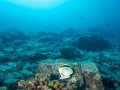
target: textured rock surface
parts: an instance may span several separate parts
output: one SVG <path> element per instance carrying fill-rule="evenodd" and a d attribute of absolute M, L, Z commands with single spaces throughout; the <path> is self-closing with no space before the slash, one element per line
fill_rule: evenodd
<path fill-rule="evenodd" d="M 7 87 L 3 86 L 4 87 L 0 87 L 0 90 L 8 90 Z"/>
<path fill-rule="evenodd" d="M 89 90 L 104 90 L 104 89 L 101 78 L 100 74 L 97 68 L 95 63 L 93 62 L 88 61 L 86 62 L 82 62 L 81 65 L 81 69 L 84 81 L 85 81 L 86 88 Z"/>
<path fill-rule="evenodd" d="M 104 90 L 104 89 L 100 75 L 100 74 L 97 68 L 95 63 L 90 61 L 78 62 L 61 62 L 59 61 L 55 63 L 54 62 L 53 60 L 50 64 L 50 61 L 48 65 L 48 63 L 44 63 L 40 64 L 39 68 L 40 70 L 40 74 L 44 74 L 43 73 L 47 75 L 51 74 L 56 76 L 58 80 L 60 76 L 59 72 L 59 68 L 64 65 L 66 64 L 70 66 L 74 69 L 75 72 L 74 73 L 71 77 L 72 78 L 66 79 L 65 80 L 67 83 L 75 85 L 76 89 L 74 90 Z"/>
<path fill-rule="evenodd" d="M 110 48 L 110 45 L 108 41 L 103 38 L 98 36 L 86 35 L 82 36 L 78 35 L 77 37 L 73 39 L 72 46 L 74 46 L 82 50 L 93 51 L 99 51 Z"/>
<path fill-rule="evenodd" d="M 28 80 L 33 77 L 37 72 L 38 63 L 41 62 L 42 64 L 41 60 L 46 60 L 46 64 L 47 63 L 51 62 L 55 63 L 56 62 L 57 64 L 57 59 L 61 59 L 61 55 L 60 50 L 64 49 L 65 51 L 64 55 L 68 57 L 63 57 L 66 58 L 70 58 L 69 59 L 77 62 L 82 61 L 89 60 L 95 62 L 100 73 L 102 78 L 103 83 L 105 90 L 120 90 L 120 79 L 117 78 L 120 78 L 120 45 L 119 38 L 115 39 L 116 38 L 112 38 L 112 40 L 107 39 L 107 41 L 109 41 L 112 48 L 102 50 L 94 51 L 94 52 L 90 50 L 88 52 L 89 47 L 87 49 L 80 50 L 80 55 L 81 53 L 82 57 L 83 58 L 79 57 L 79 53 L 76 54 L 77 51 L 75 50 L 76 46 L 71 46 L 71 41 L 76 41 L 80 37 L 86 37 L 87 39 L 91 39 L 90 36 L 94 35 L 92 34 L 88 35 L 85 33 L 74 32 L 75 36 L 74 36 L 72 31 L 70 35 L 66 35 L 61 33 L 51 33 L 47 32 L 33 33 L 26 35 L 24 33 L 17 31 L 18 32 L 10 31 L 12 32 L 9 31 L 2 33 L 0 35 L 0 87 L 6 86 L 10 90 L 16 90 L 17 84 L 18 81 L 22 79 L 27 80 Z M 102 46 L 101 42 L 97 47 L 94 47 L 93 43 L 92 45 L 88 43 L 84 45 L 96 48 L 94 49 L 99 48 L 98 46 L 101 45 L 100 48 Z M 52 78 L 55 77 L 55 79 L 59 79 L 59 71 L 57 75 L 52 75 Z M 51 72 L 57 72 L 54 66 L 51 70 L 55 70 Z M 44 69 L 38 69 L 40 70 L 44 72 L 45 72 Z M 67 48 L 65 47 L 72 47 L 75 49 Z M 50 59 L 54 59 L 56 60 L 52 61 L 48 60 Z M 77 73 L 82 72 L 77 69 Z M 97 37 L 99 36 L 95 34 L 93 34 Z M 68 62 L 64 60 L 63 60 L 61 61 Z M 66 34 L 70 34 L 68 33 L 66 33 Z"/>
<path fill-rule="evenodd" d="M 71 47 L 65 47 L 61 49 L 60 52 L 62 57 L 69 60 L 70 59 L 72 59 L 81 58 L 82 56 L 79 50 L 75 48 Z"/>

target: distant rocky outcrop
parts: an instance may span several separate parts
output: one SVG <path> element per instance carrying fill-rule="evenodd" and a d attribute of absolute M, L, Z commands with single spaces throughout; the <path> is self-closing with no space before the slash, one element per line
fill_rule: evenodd
<path fill-rule="evenodd" d="M 94 35 L 78 35 L 74 38 L 73 39 L 71 45 L 78 48 L 82 50 L 93 51 L 99 51 L 104 50 L 110 48 L 110 44 L 109 41 L 108 41 L 105 39 L 101 37 Z"/>
<path fill-rule="evenodd" d="M 0 39 L 2 39 L 3 43 L 12 42 L 10 41 L 19 40 L 24 40 L 28 38 L 28 36 L 23 33 L 23 32 L 16 28 L 14 29 L 5 31 L 0 33 Z"/>

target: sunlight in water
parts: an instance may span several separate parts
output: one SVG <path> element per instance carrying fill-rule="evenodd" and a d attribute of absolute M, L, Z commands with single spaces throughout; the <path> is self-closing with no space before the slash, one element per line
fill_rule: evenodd
<path fill-rule="evenodd" d="M 8 0 L 8 1 L 16 4 L 19 5 L 29 8 L 36 9 L 49 9 L 54 8 L 63 4 L 69 0 Z"/>

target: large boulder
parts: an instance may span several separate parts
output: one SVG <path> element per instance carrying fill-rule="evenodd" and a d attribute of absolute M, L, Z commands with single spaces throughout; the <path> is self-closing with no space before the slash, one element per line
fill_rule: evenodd
<path fill-rule="evenodd" d="M 5 43 L 18 40 L 24 40 L 28 38 L 28 36 L 26 35 L 21 31 L 16 28 L 14 29 L 5 31 L 0 33 L 0 37 L 4 43 Z"/>
<path fill-rule="evenodd" d="M 47 62 L 42 62 L 39 66 L 39 68 L 40 72 L 35 75 L 35 79 L 32 80 L 28 82 L 23 80 L 22 79 L 19 83 L 18 81 L 18 86 L 23 88 L 25 90 L 31 90 L 35 89 L 36 90 L 40 88 L 40 90 L 72 90 L 104 90 L 104 89 L 99 72 L 97 68 L 95 63 L 93 62 L 88 61 L 82 62 L 70 62 L 64 61 L 64 62 L 57 60 L 59 61 L 53 60 L 52 62 L 52 60 L 48 62 L 48 59 Z M 61 78 L 62 75 L 65 78 Z M 70 77 L 65 77 L 65 76 L 69 76 Z"/>
<path fill-rule="evenodd" d="M 78 36 L 74 38 L 71 44 L 73 46 L 78 48 L 82 50 L 93 51 L 99 51 L 104 50 L 110 48 L 110 43 L 105 39 L 101 37 L 94 35 L 86 35 L 80 36 L 82 35 L 76 35 Z"/>

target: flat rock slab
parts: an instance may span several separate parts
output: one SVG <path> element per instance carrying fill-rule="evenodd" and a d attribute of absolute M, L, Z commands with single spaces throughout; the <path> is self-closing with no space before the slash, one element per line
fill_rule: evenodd
<path fill-rule="evenodd" d="M 75 61 L 71 62 L 65 61 L 64 60 L 60 60 L 56 61 L 49 60 L 45 62 L 44 61 L 40 63 L 39 68 L 41 74 L 45 73 L 43 74 L 47 75 L 49 74 L 54 75 L 55 78 L 57 76 L 58 78 L 56 79 L 61 79 L 59 78 L 60 76 L 59 68 L 60 68 L 65 65 L 66 65 L 70 66 L 73 70 L 74 72 L 71 76 L 70 78 L 65 79 L 63 80 L 72 85 L 73 85 L 73 83 L 76 88 L 73 90 L 104 90 L 104 86 L 103 86 L 100 74 L 95 63 L 91 61 L 73 62 Z"/>
<path fill-rule="evenodd" d="M 87 62 L 81 62 L 81 70 L 84 82 L 85 85 L 87 90 L 104 90 L 102 82 L 100 75 L 100 74 L 95 63 L 90 61 L 85 61 Z"/>

